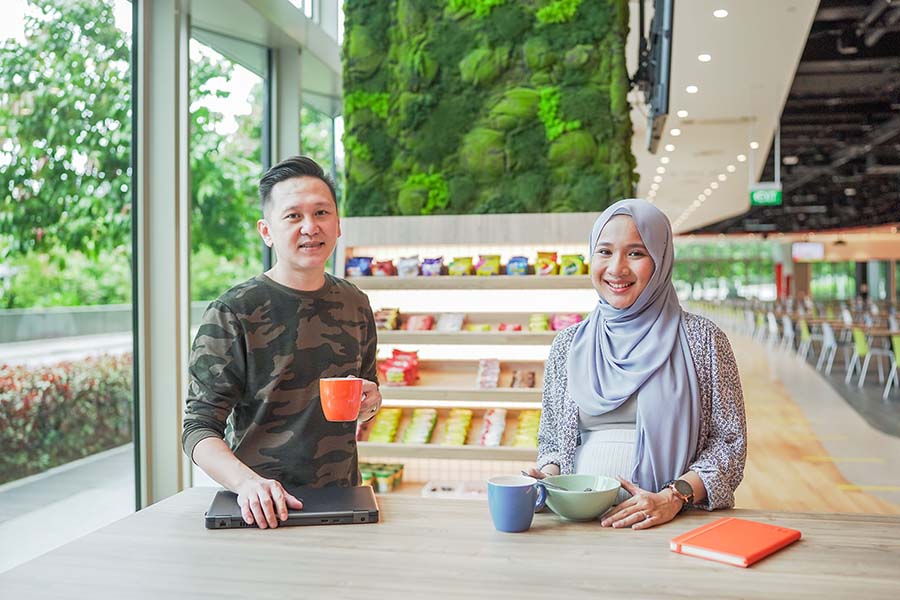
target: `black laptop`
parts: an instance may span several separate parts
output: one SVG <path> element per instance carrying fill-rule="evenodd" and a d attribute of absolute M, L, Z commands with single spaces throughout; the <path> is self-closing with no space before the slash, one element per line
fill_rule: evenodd
<path fill-rule="evenodd" d="M 379 510 L 372 487 L 368 486 L 351 487 L 297 488 L 287 490 L 303 502 L 303 510 L 288 510 L 288 521 L 279 521 L 279 526 L 319 525 L 375 523 L 379 521 Z M 217 493 L 205 515 L 206 529 L 217 529 L 257 527 L 256 523 L 249 526 L 242 517 L 236 494 L 222 489 Z"/>

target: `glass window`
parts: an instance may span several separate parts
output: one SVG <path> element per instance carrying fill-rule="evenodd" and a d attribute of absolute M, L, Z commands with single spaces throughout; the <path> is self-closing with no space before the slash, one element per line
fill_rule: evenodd
<path fill-rule="evenodd" d="M 19 0 L 4 2 L 0 30 L 0 327 L 0 501 L 0 572 L 134 511 L 135 504 L 133 428 L 131 216 L 131 53 L 132 5 L 124 0 L 80 0 L 49 2 Z M 63 501 L 76 519 L 54 520 L 54 527 L 35 527 Z"/>

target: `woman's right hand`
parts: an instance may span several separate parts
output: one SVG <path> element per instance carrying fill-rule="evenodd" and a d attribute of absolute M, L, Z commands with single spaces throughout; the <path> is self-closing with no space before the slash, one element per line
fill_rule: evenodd
<path fill-rule="evenodd" d="M 554 464 L 549 464 L 544 467 L 545 470 L 541 470 L 536 467 L 529 468 L 527 472 L 529 476 L 533 477 L 539 480 L 543 479 L 548 476 L 559 475 L 559 467 Z"/>

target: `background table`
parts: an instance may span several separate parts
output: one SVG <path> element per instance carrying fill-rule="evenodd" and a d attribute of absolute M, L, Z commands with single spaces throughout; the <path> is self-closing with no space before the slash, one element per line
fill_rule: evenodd
<path fill-rule="evenodd" d="M 668 524 L 643 531 L 601 528 L 598 522 L 569 524 L 551 513 L 538 515 L 528 533 L 502 534 L 493 530 L 485 501 L 380 496 L 381 524 L 206 531 L 202 518 L 215 490 L 195 487 L 0 575 L 0 595 L 4 598 L 335 598 L 514 597 L 521 598 L 620 597 L 713 598 L 897 598 L 900 587 L 900 517 L 747 511 L 687 512 Z M 726 514 L 801 529 L 804 539 L 747 569 L 743 569 L 669 552 L 669 540 L 677 535 Z"/>

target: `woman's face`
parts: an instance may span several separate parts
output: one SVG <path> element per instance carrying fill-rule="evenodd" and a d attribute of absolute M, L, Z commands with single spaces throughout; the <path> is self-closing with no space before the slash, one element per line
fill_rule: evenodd
<path fill-rule="evenodd" d="M 618 309 L 629 308 L 638 298 L 652 277 L 655 267 L 632 218 L 626 215 L 617 215 L 610 219 L 600 232 L 598 241 L 591 258 L 591 277 L 594 288 L 607 303 Z"/>

